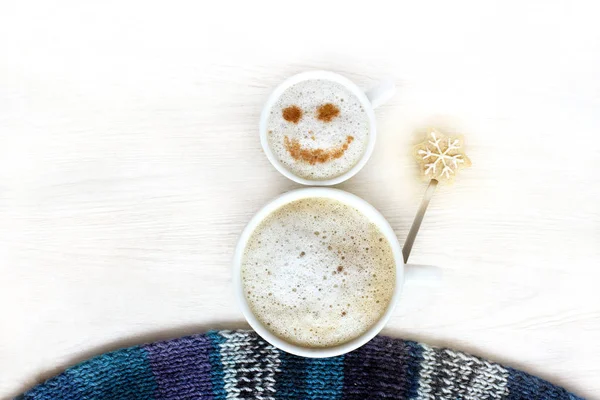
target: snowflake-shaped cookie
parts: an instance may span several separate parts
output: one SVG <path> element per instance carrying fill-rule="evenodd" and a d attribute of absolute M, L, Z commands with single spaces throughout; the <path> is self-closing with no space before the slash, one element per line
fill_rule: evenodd
<path fill-rule="evenodd" d="M 451 183 L 454 179 L 458 170 L 470 166 L 471 162 L 464 152 L 463 147 L 463 139 L 459 136 L 447 136 L 437 131 L 433 130 L 429 132 L 425 141 L 416 146 L 414 154 L 420 165 L 421 172 L 424 179 L 428 180 L 435 179 L 440 182 Z"/>

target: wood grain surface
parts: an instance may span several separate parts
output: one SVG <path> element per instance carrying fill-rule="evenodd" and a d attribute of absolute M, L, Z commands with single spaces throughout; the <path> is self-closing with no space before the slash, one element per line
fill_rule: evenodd
<path fill-rule="evenodd" d="M 385 76 L 393 77 L 399 89 L 394 99 L 377 110 L 378 142 L 369 164 L 356 176 L 339 187 L 365 198 L 382 212 L 403 242 L 427 184 L 420 182 L 410 151 L 427 125 L 464 134 L 473 167 L 463 172 L 454 186 L 437 189 L 411 255 L 411 262 L 437 265 L 445 271 L 440 287 L 410 284 L 384 333 L 464 350 L 531 372 L 589 398 L 600 398 L 600 63 L 600 33 L 592 1 L 538 1 L 298 2 L 214 2 L 180 1 L 156 3 L 138 0 L 95 2 L 6 1 L 0 2 L 0 398 L 13 396 L 78 361 L 120 347 L 218 328 L 246 327 L 231 288 L 230 260 L 239 233 L 253 214 L 272 197 L 299 186 L 279 175 L 260 150 L 257 117 L 270 91 L 286 77 L 305 70 L 326 69 L 341 73 L 366 89 Z"/>

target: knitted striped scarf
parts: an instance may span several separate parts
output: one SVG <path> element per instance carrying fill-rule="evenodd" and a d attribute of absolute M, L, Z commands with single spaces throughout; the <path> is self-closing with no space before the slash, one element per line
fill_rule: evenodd
<path fill-rule="evenodd" d="M 419 343 L 379 336 L 355 351 L 343 356 L 324 359 L 311 359 L 294 356 L 274 348 L 251 331 L 219 331 L 122 349 L 96 357 L 68 369 L 61 374 L 37 386 L 16 399 L 23 400 L 59 399 L 68 400 L 101 400 L 233 399 L 349 399 L 486 400 L 572 400 L 581 399 L 563 389 L 526 373 L 453 350 L 433 348 Z"/>

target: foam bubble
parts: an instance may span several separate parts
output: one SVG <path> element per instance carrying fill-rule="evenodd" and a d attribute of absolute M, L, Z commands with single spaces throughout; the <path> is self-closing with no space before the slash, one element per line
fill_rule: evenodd
<path fill-rule="evenodd" d="M 242 279 L 245 295 L 254 314 L 272 332 L 288 342 L 311 347 L 328 347 L 347 342 L 363 333 L 379 320 L 389 305 L 395 286 L 395 263 L 390 245 L 376 225 L 357 210 L 338 201 L 324 198 L 310 198 L 289 203 L 269 215 L 253 232 L 246 247 L 242 264 Z"/>
<path fill-rule="evenodd" d="M 273 106 L 267 124 L 268 140 L 273 153 L 288 170 L 298 176 L 306 179 L 317 180 L 331 179 L 345 173 L 355 166 L 364 154 L 369 138 L 370 126 L 368 116 L 358 98 L 345 87 L 339 83 L 327 80 L 306 80 L 293 85 L 285 90 Z M 289 141 L 295 140 L 304 149 L 330 149 L 347 147 L 340 158 L 332 158 L 325 162 L 312 165 L 308 162 L 293 158 L 286 146 L 286 136 Z M 326 104 L 333 104 L 340 110 L 339 114 L 328 123 L 318 119 L 318 108 Z M 298 106 L 302 111 L 302 118 L 296 123 L 286 120 L 283 115 L 283 110 L 291 106 Z M 352 137 L 349 143 L 348 137 Z"/>

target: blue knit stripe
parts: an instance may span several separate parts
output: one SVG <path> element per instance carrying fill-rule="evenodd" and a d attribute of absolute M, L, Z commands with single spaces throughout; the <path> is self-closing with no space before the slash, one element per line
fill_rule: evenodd
<path fill-rule="evenodd" d="M 344 356 L 316 359 L 308 359 L 306 363 L 306 390 L 308 399 L 340 399 L 342 394 L 344 378 Z"/>
<path fill-rule="evenodd" d="M 24 395 L 24 399 L 31 400 L 48 400 L 55 399 L 72 400 L 81 399 L 92 400 L 126 398 L 133 400 L 151 400 L 155 398 L 156 385 L 150 368 L 146 351 L 140 345 L 106 354 L 96 357 L 70 368 L 60 375 L 48 381 L 43 385 L 39 385 Z"/>
<path fill-rule="evenodd" d="M 59 398 L 66 400 L 76 400 L 79 396 L 75 383 L 73 382 L 69 373 L 70 369 L 65 372 L 35 387 L 15 400 L 51 400 Z"/>
<path fill-rule="evenodd" d="M 405 375 L 408 382 L 406 397 L 410 399 L 417 398 L 420 382 L 421 364 L 423 360 L 423 348 L 419 343 L 412 341 L 404 341 L 404 350 L 407 356 L 404 361 L 402 370 Z"/>
<path fill-rule="evenodd" d="M 211 331 L 206 333 L 212 344 L 209 357 L 211 368 L 212 382 L 213 392 L 215 400 L 223 400 L 227 398 L 227 393 L 224 387 L 224 377 L 223 366 L 221 361 L 220 344 L 225 343 L 226 339 L 217 332 L 219 331 Z"/>
<path fill-rule="evenodd" d="M 508 387 L 509 393 L 505 400 L 545 400 L 549 399 L 558 400 L 572 400 L 578 398 L 569 393 L 565 389 L 556 386 L 544 380 L 515 369 L 508 367 L 505 369 L 509 372 L 508 381 Z"/>
<path fill-rule="evenodd" d="M 275 384 L 276 398 L 286 399 L 303 398 L 306 396 L 306 383 L 304 377 L 304 371 L 305 371 L 308 359 L 303 357 L 299 357 L 280 350 L 279 359 L 280 357 L 280 365 Z"/>

